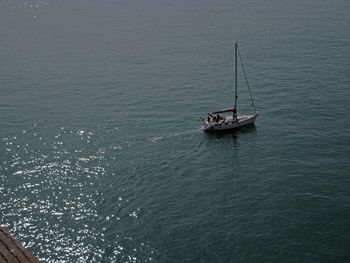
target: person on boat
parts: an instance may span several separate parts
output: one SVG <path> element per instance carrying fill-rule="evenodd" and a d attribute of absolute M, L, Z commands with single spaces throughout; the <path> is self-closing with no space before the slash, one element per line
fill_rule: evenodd
<path fill-rule="evenodd" d="M 207 121 L 209 124 L 211 119 L 209 115 L 208 114 Z"/>

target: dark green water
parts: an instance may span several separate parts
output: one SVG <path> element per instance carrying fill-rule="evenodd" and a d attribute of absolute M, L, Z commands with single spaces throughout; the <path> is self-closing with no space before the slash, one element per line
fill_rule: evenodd
<path fill-rule="evenodd" d="M 333 262 L 350 262 L 350 230 L 350 90 L 350 2 L 338 0 L 330 1 L 302 0 L 294 1 L 208 1 L 136 1 L 64 1 L 9 1 L 0 1 L 0 221 L 44 262 Z M 232 81 L 232 47 L 237 39 L 260 115 L 255 127 L 236 133 L 213 135 L 200 132 L 198 118 L 211 111 L 230 106 L 233 98 Z M 248 110 L 246 90 L 240 94 L 240 110 Z"/>

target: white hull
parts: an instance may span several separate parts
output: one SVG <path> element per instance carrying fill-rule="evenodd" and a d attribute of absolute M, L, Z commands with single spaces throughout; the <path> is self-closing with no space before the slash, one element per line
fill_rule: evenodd
<path fill-rule="evenodd" d="M 232 116 L 225 116 L 225 117 L 224 121 L 215 122 L 213 121 L 208 122 L 207 120 L 202 122 L 202 130 L 205 131 L 211 132 L 212 131 L 220 131 L 237 130 L 247 125 L 255 123 L 257 116 L 258 115 L 243 115 L 237 117 L 237 120 L 234 120 Z"/>

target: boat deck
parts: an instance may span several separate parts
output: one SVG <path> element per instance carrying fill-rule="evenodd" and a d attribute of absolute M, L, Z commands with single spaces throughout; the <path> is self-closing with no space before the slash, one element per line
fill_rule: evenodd
<path fill-rule="evenodd" d="M 220 131 L 233 130 L 237 130 L 245 126 L 250 124 L 254 124 L 257 117 L 257 115 L 239 115 L 237 119 L 238 120 L 233 120 L 233 116 L 224 116 L 221 120 L 217 121 L 209 121 L 208 123 L 208 120 L 202 119 L 202 130 L 207 131 Z"/>

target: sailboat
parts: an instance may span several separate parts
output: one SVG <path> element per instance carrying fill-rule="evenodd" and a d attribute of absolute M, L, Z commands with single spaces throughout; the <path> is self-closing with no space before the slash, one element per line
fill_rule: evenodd
<path fill-rule="evenodd" d="M 213 112 L 208 114 L 207 118 L 201 118 L 202 124 L 202 130 L 206 132 L 216 132 L 234 130 L 238 130 L 248 125 L 253 125 L 257 118 L 258 114 L 255 107 L 253 98 L 250 89 L 246 75 L 244 67 L 238 48 L 238 44 L 235 42 L 235 89 L 234 106 L 229 108 Z M 238 114 L 237 109 L 238 90 L 237 87 L 237 55 L 239 54 L 240 59 L 242 67 L 246 80 L 247 85 L 251 99 L 252 105 L 254 109 L 254 114 Z"/>

